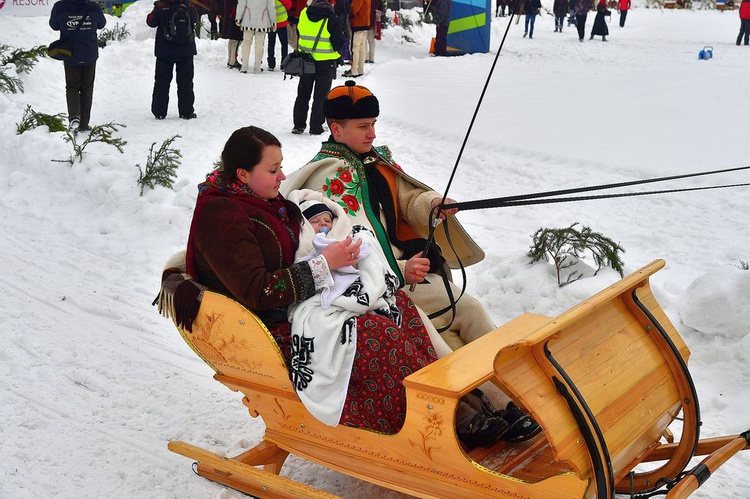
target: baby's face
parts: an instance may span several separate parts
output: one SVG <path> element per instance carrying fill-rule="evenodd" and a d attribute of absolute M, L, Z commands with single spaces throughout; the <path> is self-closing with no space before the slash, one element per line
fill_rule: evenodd
<path fill-rule="evenodd" d="M 309 221 L 315 233 L 321 232 L 321 228 L 325 227 L 330 230 L 332 226 L 332 218 L 330 214 L 324 212 L 312 217 Z"/>

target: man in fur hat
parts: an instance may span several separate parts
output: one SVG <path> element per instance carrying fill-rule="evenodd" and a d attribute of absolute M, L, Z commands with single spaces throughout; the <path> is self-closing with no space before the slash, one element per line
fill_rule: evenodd
<path fill-rule="evenodd" d="M 484 253 L 466 233 L 454 216 L 456 210 L 442 210 L 443 220 L 434 233 L 439 249 L 433 246 L 426 256 L 422 256 L 429 230 L 428 221 L 430 210 L 440 203 L 442 196 L 427 186 L 409 176 L 394 162 L 390 150 L 385 146 L 373 147 L 375 121 L 379 113 L 379 101 L 368 89 L 350 80 L 329 92 L 322 110 L 332 134 L 310 164 L 290 174 L 282 186 L 285 195 L 295 189 L 306 188 L 320 191 L 340 205 L 355 224 L 363 225 L 373 230 L 402 286 L 416 285 L 413 290 L 405 289 L 413 301 L 428 314 L 447 308 L 446 312 L 432 320 L 438 329 L 450 325 L 446 340 L 455 348 L 493 330 L 495 326 L 478 300 L 465 293 L 457 303 L 455 318 L 450 310 L 450 299 L 443 278 L 437 274 L 445 261 L 455 267 L 459 258 L 464 265 L 470 265 L 483 259 Z M 446 242 L 445 229 L 446 224 L 458 254 L 457 258 Z M 460 287 L 448 282 L 453 296 L 457 298 L 461 293 Z M 446 204 L 456 202 L 447 198 Z"/>

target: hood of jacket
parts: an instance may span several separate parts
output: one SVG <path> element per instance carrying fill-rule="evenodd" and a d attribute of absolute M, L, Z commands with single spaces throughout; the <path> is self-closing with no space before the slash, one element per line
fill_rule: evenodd
<path fill-rule="evenodd" d="M 325 18 L 330 17 L 334 14 L 333 8 L 328 0 L 313 0 L 307 9 L 307 14 L 310 20 L 314 22 L 317 22 Z"/>

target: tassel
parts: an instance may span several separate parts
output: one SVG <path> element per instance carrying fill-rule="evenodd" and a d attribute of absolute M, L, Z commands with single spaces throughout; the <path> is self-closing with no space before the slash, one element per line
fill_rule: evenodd
<path fill-rule="evenodd" d="M 172 319 L 177 326 L 192 333 L 192 324 L 199 311 L 203 294 L 206 287 L 193 280 L 188 274 L 176 272 L 166 273 L 159 294 L 152 304 L 156 304 L 159 312 L 162 316 Z"/>

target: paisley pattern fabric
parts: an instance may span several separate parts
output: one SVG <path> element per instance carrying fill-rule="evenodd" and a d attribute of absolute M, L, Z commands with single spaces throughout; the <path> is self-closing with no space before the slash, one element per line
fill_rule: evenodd
<path fill-rule="evenodd" d="M 403 316 L 400 329 L 391 319 L 375 314 L 368 314 L 356 318 L 357 324 L 357 348 L 346 398 L 339 423 L 356 428 L 363 428 L 387 434 L 397 433 L 404 425 L 406 406 L 405 390 L 402 383 L 405 377 L 436 360 L 436 354 L 415 306 L 402 290 L 396 293 L 396 304 Z M 280 347 L 290 370 L 294 349 L 291 340 L 291 325 L 287 322 L 269 324 L 269 329 Z"/>

